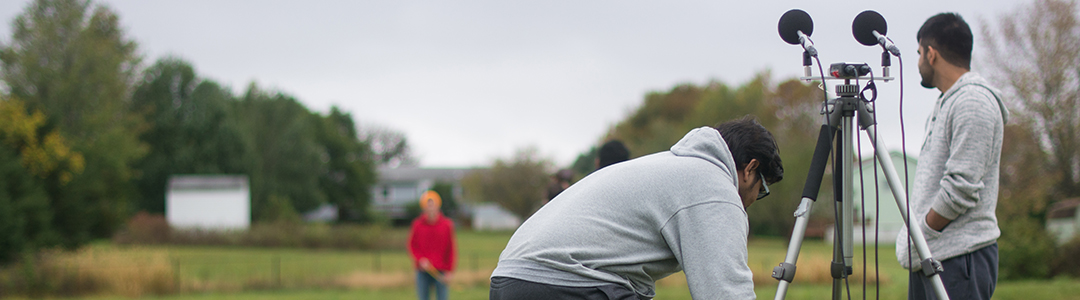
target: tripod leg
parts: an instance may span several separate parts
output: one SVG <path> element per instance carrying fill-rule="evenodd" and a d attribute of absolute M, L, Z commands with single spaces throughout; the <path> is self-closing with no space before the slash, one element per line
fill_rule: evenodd
<path fill-rule="evenodd" d="M 795 275 L 796 264 L 809 219 L 809 215 L 813 204 L 818 194 L 824 172 L 828 161 L 834 129 L 827 125 L 822 125 L 805 186 L 801 202 L 795 213 L 796 220 L 787 252 L 784 262 L 774 268 L 771 276 L 779 281 L 778 289 L 774 299 L 779 300 L 784 299 L 787 290 Z"/>
<path fill-rule="evenodd" d="M 847 202 L 844 197 L 843 188 L 845 185 L 842 179 L 847 170 L 841 166 L 844 148 L 843 137 L 846 136 L 841 130 L 841 137 L 836 139 L 834 164 L 833 165 L 833 194 L 834 198 L 833 207 L 834 216 L 833 233 L 833 255 L 830 267 L 830 274 L 833 279 L 832 284 L 831 300 L 840 300 L 842 293 L 842 282 L 844 265 L 843 252 L 843 240 L 846 236 L 845 223 L 843 219 L 843 205 Z"/>
<path fill-rule="evenodd" d="M 892 160 L 884 145 L 875 134 L 874 126 L 869 126 L 866 131 L 875 148 L 875 152 L 884 172 L 894 196 L 897 205 L 903 219 L 908 228 L 908 232 L 920 256 L 924 275 L 930 278 L 938 299 L 949 299 L 940 277 L 941 267 L 940 263 L 934 259 L 928 247 L 923 233 L 921 229 L 917 227 L 913 227 L 907 211 L 902 208 L 907 207 L 907 200 L 906 190 L 901 183 L 899 178 L 893 165 Z"/>

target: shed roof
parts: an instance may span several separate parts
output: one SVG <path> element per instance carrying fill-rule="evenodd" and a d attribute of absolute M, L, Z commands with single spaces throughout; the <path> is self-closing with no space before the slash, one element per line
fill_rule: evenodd
<path fill-rule="evenodd" d="M 1072 218 L 1076 217 L 1077 212 L 1079 206 L 1080 208 L 1080 198 L 1072 198 L 1059 201 L 1053 204 L 1048 211 L 1047 219 Z"/>
<path fill-rule="evenodd" d="M 378 169 L 380 182 L 395 182 L 406 181 L 431 180 L 453 182 L 460 181 L 465 175 L 477 169 L 470 168 L 464 169 L 440 168 L 425 168 L 403 167 L 397 168 L 382 168 Z"/>
<path fill-rule="evenodd" d="M 168 185 L 169 190 L 196 190 L 219 189 L 240 189 L 248 187 L 248 179 L 246 175 L 174 175 L 170 177 Z"/>

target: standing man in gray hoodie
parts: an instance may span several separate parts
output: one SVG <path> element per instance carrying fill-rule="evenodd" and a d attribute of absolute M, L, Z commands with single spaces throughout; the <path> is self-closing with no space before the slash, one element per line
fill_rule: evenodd
<path fill-rule="evenodd" d="M 921 150 L 910 199 L 911 227 L 923 231 L 928 245 L 935 258 L 941 260 L 944 272 L 940 274 L 950 299 L 990 299 L 996 286 L 998 267 L 998 253 L 996 240 L 1000 235 L 995 213 L 999 184 L 1000 160 L 1004 127 L 1009 113 L 1001 101 L 1000 92 L 989 86 L 985 79 L 970 70 L 973 36 L 967 23 L 956 13 L 942 13 L 929 18 L 918 31 L 919 55 L 918 66 L 924 88 L 936 88 L 942 92 L 926 125 L 926 136 Z M 909 299 L 936 299 L 933 289 L 921 266 L 919 255 L 910 249 L 907 228 L 903 228 L 897 239 L 897 257 L 903 267 L 910 268 Z"/>
<path fill-rule="evenodd" d="M 510 239 L 491 278 L 490 299 L 648 299 L 655 296 L 655 281 L 681 270 L 685 273 L 693 299 L 755 299 L 751 272 L 747 264 L 747 241 L 749 230 L 746 208 L 769 193 L 767 185 L 782 180 L 784 170 L 772 134 L 750 117 L 710 127 L 693 129 L 667 151 L 641 157 L 597 170 L 568 188 L 523 223 Z"/>

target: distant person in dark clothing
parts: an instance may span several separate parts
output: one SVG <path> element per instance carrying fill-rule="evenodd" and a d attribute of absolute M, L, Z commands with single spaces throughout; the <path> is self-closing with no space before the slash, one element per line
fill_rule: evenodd
<path fill-rule="evenodd" d="M 547 188 L 546 197 L 544 204 L 546 204 L 553 199 L 564 190 L 570 186 L 570 182 L 573 176 L 573 171 L 568 169 L 562 169 L 552 175 L 551 179 L 552 179 Z"/>
<path fill-rule="evenodd" d="M 610 165 L 628 160 L 630 157 L 629 151 L 621 141 L 617 140 L 610 140 L 601 146 L 596 162 L 596 171 Z"/>

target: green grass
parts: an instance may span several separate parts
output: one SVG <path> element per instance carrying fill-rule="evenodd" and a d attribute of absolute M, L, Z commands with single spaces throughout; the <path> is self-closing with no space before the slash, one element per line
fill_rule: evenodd
<path fill-rule="evenodd" d="M 126 247 L 98 244 L 98 250 L 135 260 L 141 255 L 166 252 L 184 288 L 180 294 L 153 297 L 143 294 L 144 299 L 385 299 L 415 299 L 413 288 L 407 279 L 412 277 L 411 263 L 405 251 L 357 251 L 200 247 Z M 499 254 L 510 237 L 510 232 L 477 232 L 463 231 L 458 233 L 458 273 L 477 273 L 473 281 L 453 285 L 451 299 L 487 299 L 488 291 L 484 278 L 496 266 Z M 831 279 L 828 274 L 828 264 L 832 254 L 832 245 L 818 240 L 807 240 L 801 248 L 798 273 L 810 279 L 798 277 L 787 292 L 787 299 L 821 299 L 831 295 Z M 1000 282 L 994 299 L 1080 299 L 1080 279 L 1059 279 L 1051 281 Z M 749 265 L 755 271 L 756 291 L 759 299 L 772 299 L 776 291 L 776 281 L 768 277 L 771 268 L 783 260 L 787 245 L 786 239 L 751 239 Z M 894 247 L 880 247 L 878 251 L 881 277 L 880 298 L 876 297 L 873 282 L 867 284 L 867 299 L 906 299 L 907 273 L 894 261 Z M 657 299 L 691 299 L 681 272 L 658 282 Z M 384 285 L 342 286 L 334 283 L 335 278 L 349 277 L 352 274 L 374 274 L 375 277 L 359 277 L 359 281 L 371 281 L 399 275 L 398 281 Z M 857 276 L 849 281 L 852 299 L 863 299 L 862 278 Z M 862 248 L 856 247 L 855 263 L 856 273 L 862 273 Z M 867 272 L 873 274 L 873 246 L 867 249 Z M 83 299 L 130 299 L 122 296 L 100 296 Z M 276 284 L 279 276 L 281 285 Z"/>
<path fill-rule="evenodd" d="M 147 252 L 162 251 L 166 252 L 183 288 L 182 291 L 237 290 L 284 287 L 291 288 L 333 285 L 336 279 L 355 273 L 374 274 L 412 274 L 411 260 L 405 251 L 360 251 L 256 248 L 236 247 L 126 247 L 107 245 L 94 246 L 121 252 L 125 256 L 140 256 Z M 476 232 L 466 231 L 457 233 L 458 251 L 458 270 L 479 271 L 494 269 L 498 261 L 498 256 L 510 236 L 510 232 Z"/>
<path fill-rule="evenodd" d="M 238 293 L 190 294 L 153 298 L 164 300 L 214 300 L 235 299 L 239 300 L 254 299 L 280 300 L 307 299 L 335 300 L 340 299 L 379 299 L 394 300 L 416 299 L 415 293 L 410 289 L 394 289 L 392 290 L 307 290 L 285 291 L 261 291 Z M 1069 279 L 1059 279 L 1051 281 L 1037 281 L 1003 282 L 998 284 L 994 299 L 1003 300 L 1053 299 L 1071 300 L 1080 299 L 1080 281 Z M 814 285 L 794 287 L 788 293 L 786 299 L 825 299 L 831 295 L 831 286 Z M 451 291 L 450 298 L 457 300 L 478 300 L 487 299 L 487 287 L 475 287 L 467 289 L 456 289 Z M 872 289 L 865 299 L 901 300 L 906 298 L 906 283 L 883 290 L 877 299 Z M 657 290 L 657 299 L 690 299 L 689 291 L 684 287 L 662 287 Z M 775 293 L 775 284 L 767 287 L 756 288 L 758 299 L 772 299 Z M 84 299 L 107 300 L 120 300 L 129 298 L 115 297 L 92 297 Z M 862 299 L 862 294 L 857 292 L 852 295 L 852 299 Z M 851 290 L 856 291 L 854 285 Z"/>

